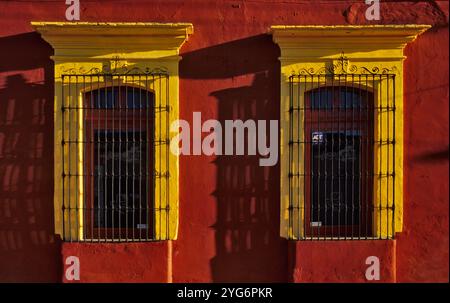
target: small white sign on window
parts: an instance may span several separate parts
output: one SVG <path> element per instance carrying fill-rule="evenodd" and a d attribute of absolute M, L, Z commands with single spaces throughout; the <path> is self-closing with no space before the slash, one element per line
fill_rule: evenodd
<path fill-rule="evenodd" d="M 322 143 L 324 139 L 323 134 L 323 132 L 313 132 L 312 135 L 312 140 L 313 144 L 315 144 Z"/>
<path fill-rule="evenodd" d="M 147 224 L 137 224 L 137 229 L 147 229 Z"/>
<path fill-rule="evenodd" d="M 322 226 L 322 222 L 320 221 L 316 221 L 318 222 L 310 222 L 310 226 L 313 227 L 320 227 Z"/>

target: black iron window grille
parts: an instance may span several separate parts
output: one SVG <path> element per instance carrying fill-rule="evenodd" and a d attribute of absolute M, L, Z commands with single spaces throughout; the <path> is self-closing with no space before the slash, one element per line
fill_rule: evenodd
<path fill-rule="evenodd" d="M 169 75 L 163 71 L 135 73 L 131 72 L 120 74 L 116 73 L 62 74 L 62 158 L 62 194 L 61 198 L 62 232 L 65 241 L 111 242 L 164 240 L 168 238 L 170 201 L 169 178 Z M 163 229 L 160 224 L 168 224 Z M 165 233 L 157 232 L 164 229 Z"/>
<path fill-rule="evenodd" d="M 386 73 L 337 74 L 329 73 L 312 74 L 306 72 L 289 77 L 289 207 L 290 216 L 289 227 L 296 239 L 306 240 L 375 239 L 387 239 L 394 237 L 395 211 L 395 110 L 395 75 Z"/>

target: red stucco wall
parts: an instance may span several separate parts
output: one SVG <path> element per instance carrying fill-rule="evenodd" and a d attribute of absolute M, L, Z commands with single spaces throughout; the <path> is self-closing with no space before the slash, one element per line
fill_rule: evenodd
<path fill-rule="evenodd" d="M 382 281 L 448 281 L 448 3 L 444 1 L 395 1 L 382 4 L 381 15 L 385 24 L 423 23 L 434 25 L 431 29 L 405 49 L 405 96 L 404 229 L 395 242 L 357 242 L 289 243 L 279 237 L 279 166 L 260 168 L 257 157 L 231 157 L 183 156 L 180 160 L 180 226 L 179 239 L 173 243 L 173 273 L 169 273 L 167 243 L 121 244 L 63 244 L 53 235 L 53 64 L 49 58 L 54 50 L 31 30 L 30 21 L 64 21 L 65 4 L 62 0 L 40 2 L 18 1 L 0 1 L 0 281 L 63 281 L 63 259 L 70 254 L 80 256 L 82 281 L 166 281 L 169 274 L 175 282 L 224 281 L 364 281 L 365 258 L 370 254 L 377 254 L 382 261 Z M 367 24 L 364 15 L 365 6 L 362 1 L 192 1 L 188 0 L 140 1 L 82 1 L 81 21 L 131 21 L 192 22 L 196 31 L 182 49 L 183 59 L 180 63 L 180 118 L 192 121 L 192 111 L 200 111 L 203 119 L 279 119 L 279 50 L 266 31 L 271 24 Z"/>
<path fill-rule="evenodd" d="M 124 245 L 113 245 L 102 243 L 65 243 L 62 247 L 62 252 L 63 260 L 68 256 L 76 256 L 79 258 L 80 270 L 80 281 L 85 282 L 96 282 L 101 283 L 114 281 L 115 282 L 127 282 L 131 281 L 148 282 L 166 282 L 168 277 L 168 242 L 156 242 L 151 244 L 145 243 L 131 243 Z M 62 276 L 63 282 L 67 282 L 65 274 Z M 84 268 L 88 269 L 85 272 Z"/>
<path fill-rule="evenodd" d="M 336 241 L 330 244 L 324 241 L 314 241 L 294 242 L 288 243 L 293 253 L 289 259 L 291 263 L 289 267 L 291 270 L 289 277 L 292 282 L 337 282 L 341 283 L 352 282 L 367 282 L 365 274 L 372 261 L 369 258 L 366 265 L 366 258 L 373 256 L 377 257 L 379 261 L 379 269 L 380 273 L 379 280 L 372 280 L 375 282 L 396 282 L 396 240 L 388 241 L 374 241 Z"/>

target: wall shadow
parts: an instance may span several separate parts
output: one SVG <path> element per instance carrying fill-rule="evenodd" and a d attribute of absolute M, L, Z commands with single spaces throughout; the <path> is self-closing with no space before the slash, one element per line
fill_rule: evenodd
<path fill-rule="evenodd" d="M 280 166 L 263 167 L 259 165 L 260 156 L 247 156 L 217 156 L 213 163 L 216 167 L 216 189 L 212 194 L 215 198 L 217 205 L 216 209 L 217 217 L 214 225 L 216 254 L 210 261 L 212 279 L 216 282 L 281 282 L 287 280 L 287 241 L 279 237 L 280 215 Z M 225 120 L 266 120 L 267 140 L 269 140 L 269 120 L 279 120 L 279 94 L 280 64 L 278 58 L 280 54 L 270 35 L 259 35 L 214 46 L 183 54 L 180 64 L 180 78 L 222 79 L 245 75 L 252 78 L 251 84 L 211 92 L 210 95 L 215 97 L 218 105 L 216 118 L 224 128 Z"/>
<path fill-rule="evenodd" d="M 26 33 L 0 38 L 0 57 L 4 59 L 0 63 L 0 268 L 0 282 L 55 282 L 60 281 L 62 266 L 60 251 L 61 242 L 54 234 L 53 177 L 53 64 L 49 57 L 54 54 L 52 48 L 35 33 Z"/>
<path fill-rule="evenodd" d="M 449 159 L 449 149 L 448 147 L 444 149 L 434 150 L 429 152 L 423 153 L 414 157 L 415 162 L 423 162 L 430 163 L 428 162 L 436 163 L 440 163 L 443 161 L 448 161 Z"/>

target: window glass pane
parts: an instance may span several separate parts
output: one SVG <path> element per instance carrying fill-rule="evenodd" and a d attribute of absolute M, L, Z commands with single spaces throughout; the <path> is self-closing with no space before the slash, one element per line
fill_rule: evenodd
<path fill-rule="evenodd" d="M 149 211 L 148 197 L 146 187 L 146 182 L 148 150 L 146 144 L 139 141 L 141 137 L 144 141 L 148 133 L 144 131 L 114 131 L 96 130 L 94 144 L 94 168 L 95 174 L 94 183 L 94 206 L 95 210 L 94 219 L 94 226 L 104 228 L 119 227 L 119 219 L 121 227 L 136 228 L 147 228 L 147 211 Z"/>
<path fill-rule="evenodd" d="M 360 151 L 361 137 L 359 131 L 326 132 L 316 131 L 311 134 L 313 140 L 311 146 L 311 209 L 312 221 L 316 224 L 320 222 L 320 226 L 335 226 L 342 225 L 346 222 L 355 225 L 360 224 L 360 202 L 361 180 L 358 174 L 360 166 L 361 149 Z"/>
<path fill-rule="evenodd" d="M 103 88 L 95 90 L 91 92 L 87 93 L 87 98 L 90 98 L 91 106 L 96 109 L 110 109 L 115 107 L 117 103 L 119 96 L 119 91 L 117 87 L 111 88 L 113 87 L 105 87 L 107 88 Z"/>
<path fill-rule="evenodd" d="M 119 87 L 107 87 L 88 92 L 86 95 L 88 101 L 89 99 L 90 107 L 97 109 L 101 109 L 124 108 L 126 103 L 127 109 L 142 109 L 149 108 L 153 103 L 153 93 L 139 88 L 131 87 L 121 87 L 119 90 Z M 118 103 L 121 99 L 122 104 Z"/>
<path fill-rule="evenodd" d="M 352 109 L 359 108 L 359 107 L 363 108 L 366 106 L 365 103 L 364 95 L 357 89 L 349 87 L 342 87 L 340 90 L 339 95 L 340 93 L 339 100 L 339 107 L 342 109 Z"/>
<path fill-rule="evenodd" d="M 139 89 L 140 88 L 127 87 L 126 90 L 126 98 L 127 108 L 132 109 L 141 109 L 149 107 L 153 104 L 153 95 L 152 93 L 145 90 Z"/>
<path fill-rule="evenodd" d="M 365 108 L 367 105 L 367 101 L 366 103 L 368 93 L 357 88 L 351 87 L 337 87 L 333 88 L 327 87 L 319 88 L 309 92 L 308 93 L 311 106 L 311 109 L 316 110 L 329 110 L 334 108 L 345 109 L 350 109 Z"/>
<path fill-rule="evenodd" d="M 310 91 L 311 105 L 312 109 L 330 109 L 332 108 L 333 100 L 333 91 L 328 88 L 322 88 L 324 89 L 315 90 L 311 92 Z"/>

